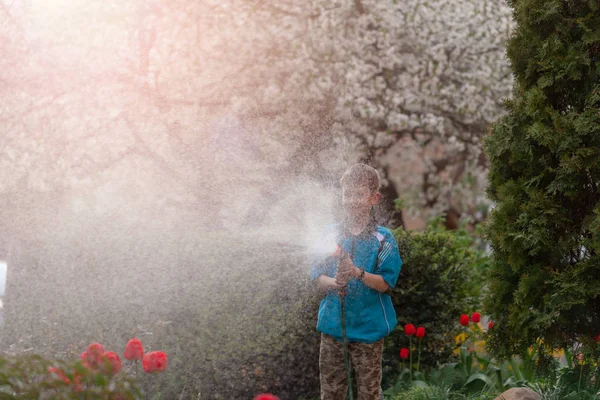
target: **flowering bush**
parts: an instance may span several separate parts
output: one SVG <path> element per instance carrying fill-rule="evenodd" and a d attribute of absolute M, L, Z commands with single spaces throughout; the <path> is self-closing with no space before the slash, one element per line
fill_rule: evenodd
<path fill-rule="evenodd" d="M 16 357 L 0 358 L 0 392 L 4 398 L 35 399 L 41 399 L 45 398 L 60 399 L 82 398 L 131 400 L 143 398 L 136 381 L 126 375 L 100 369 L 87 368 L 82 361 L 53 361 L 37 356 Z"/>
<path fill-rule="evenodd" d="M 399 229 L 394 232 L 404 264 L 399 278 L 398 285 L 393 289 L 392 298 L 401 326 L 395 329 L 386 341 L 384 356 L 384 386 L 395 380 L 400 363 L 397 350 L 408 346 L 407 333 L 418 337 L 422 333 L 415 327 L 416 323 L 427 336 L 422 343 L 421 368 L 427 369 L 449 360 L 454 349 L 454 340 L 458 326 L 458 316 L 467 310 L 475 310 L 480 307 L 481 283 L 488 260 L 476 249 L 474 239 L 464 231 L 447 231 L 433 224 L 423 233 L 409 232 Z"/>
<path fill-rule="evenodd" d="M 12 396 L 7 398 L 54 398 L 58 399 L 69 398 L 96 398 L 122 400 L 141 398 L 141 391 L 136 382 L 126 374 L 122 372 L 123 366 L 119 355 L 113 351 L 105 351 L 104 346 L 98 343 L 92 343 L 81 355 L 79 361 L 51 361 L 39 356 L 0 358 L 0 393 Z M 165 371 L 167 367 L 167 354 L 160 351 L 154 351 L 140 357 L 143 353 L 142 343 L 137 339 L 133 339 L 128 342 L 124 354 L 125 359 L 135 362 L 142 362 L 144 370 L 149 373 Z"/>

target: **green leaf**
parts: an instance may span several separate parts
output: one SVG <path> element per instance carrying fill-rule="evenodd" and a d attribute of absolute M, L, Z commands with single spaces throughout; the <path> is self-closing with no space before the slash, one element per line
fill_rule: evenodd
<path fill-rule="evenodd" d="M 482 373 L 475 373 L 469 377 L 465 384 L 470 393 L 475 393 L 480 392 L 486 387 L 493 387 L 494 385 L 491 379 L 486 375 Z"/>
<path fill-rule="evenodd" d="M 413 380 L 411 384 L 412 387 L 419 387 L 426 388 L 430 386 L 427 382 L 420 380 Z"/>
<path fill-rule="evenodd" d="M 544 75 L 538 79 L 538 86 L 541 88 L 543 88 L 551 86 L 554 82 L 554 78 L 550 75 Z"/>

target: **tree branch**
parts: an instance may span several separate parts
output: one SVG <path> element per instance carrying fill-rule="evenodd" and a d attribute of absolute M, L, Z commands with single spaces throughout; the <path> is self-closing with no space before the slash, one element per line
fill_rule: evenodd
<path fill-rule="evenodd" d="M 354 3 L 357 10 L 360 15 L 365 14 L 366 12 L 366 11 L 363 4 L 362 4 L 361 0 L 354 0 Z"/>

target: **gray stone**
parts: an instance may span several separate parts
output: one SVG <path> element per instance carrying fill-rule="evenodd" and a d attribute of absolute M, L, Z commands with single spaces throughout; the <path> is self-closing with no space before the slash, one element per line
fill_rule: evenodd
<path fill-rule="evenodd" d="M 532 390 L 527 388 L 511 388 L 498 396 L 494 400 L 540 400 L 540 396 Z"/>

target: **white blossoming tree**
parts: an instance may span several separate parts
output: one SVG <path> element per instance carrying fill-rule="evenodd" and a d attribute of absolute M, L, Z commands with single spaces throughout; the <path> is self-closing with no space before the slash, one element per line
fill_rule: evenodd
<path fill-rule="evenodd" d="M 220 135 L 202 135 L 224 115 L 233 115 L 244 126 L 245 148 L 256 149 L 279 141 L 284 158 L 256 157 L 254 164 L 283 169 L 294 176 L 316 170 L 328 170 L 326 181 L 339 174 L 345 163 L 360 158 L 378 165 L 384 174 L 388 206 L 399 195 L 413 214 L 423 209 L 429 215 L 452 210 L 474 216 L 480 203 L 486 163 L 480 152 L 480 140 L 490 122 L 500 114 L 501 99 L 509 94 L 511 79 L 504 56 L 504 44 L 511 26 L 510 9 L 501 1 L 372 1 L 360 0 L 262 3 L 240 0 L 233 2 L 129 2 L 115 7 L 109 3 L 93 8 L 81 1 L 70 6 L 82 16 L 73 27 L 57 27 L 58 15 L 28 7 L 3 6 L 8 50 L 2 79 L 25 90 L 28 84 L 38 92 L 24 90 L 25 96 L 16 96 L 10 88 L 4 110 L 3 138 L 5 186 L 17 181 L 35 187 L 55 187 L 54 183 L 98 185 L 92 176 L 135 158 L 155 165 L 192 198 L 202 196 L 187 179 L 191 170 L 206 172 L 210 159 L 189 151 Z M 69 140 L 58 158 L 53 142 L 61 136 Z M 45 119 L 56 135 L 40 135 Z M 85 24 L 95 28 L 84 35 L 77 34 Z"/>
<path fill-rule="evenodd" d="M 340 131 L 345 134 L 351 133 L 360 146 L 364 158 L 378 165 L 403 199 L 409 211 L 434 215 L 444 212 L 464 214 L 479 221 L 487 207 L 483 193 L 486 171 L 486 162 L 481 151 L 481 139 L 487 132 L 489 125 L 502 111 L 502 100 L 510 94 L 512 78 L 505 55 L 505 44 L 513 24 L 510 9 L 503 0 L 469 1 L 424 0 L 393 1 L 348 0 L 343 2 L 317 1 L 311 4 L 312 15 L 306 55 L 303 63 L 314 93 L 335 93 L 335 120 L 341 122 Z"/>

